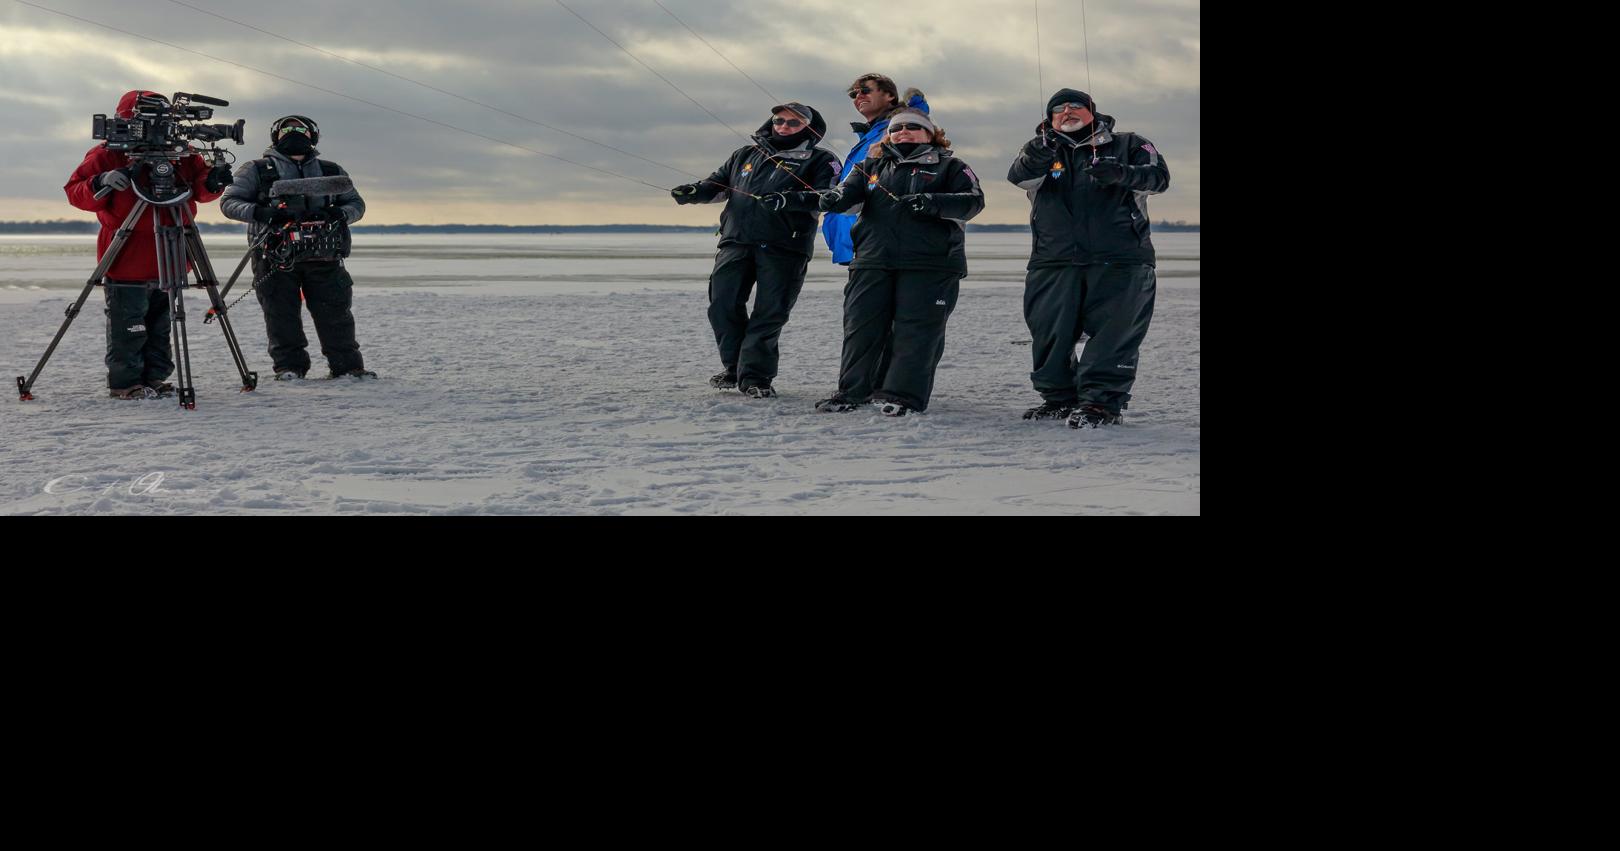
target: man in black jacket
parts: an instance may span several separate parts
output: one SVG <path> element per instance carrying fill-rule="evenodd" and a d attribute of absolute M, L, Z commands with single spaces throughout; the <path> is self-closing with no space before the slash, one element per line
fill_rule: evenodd
<path fill-rule="evenodd" d="M 740 148 L 707 179 L 670 190 L 678 204 L 727 202 L 721 214 L 721 238 L 709 289 L 709 315 L 724 370 L 708 381 L 716 388 L 736 388 L 757 399 L 776 396 L 772 383 L 778 372 L 780 334 L 801 291 L 817 231 L 817 211 L 789 211 L 780 197 L 766 204 L 768 196 L 788 190 L 825 190 L 837 180 L 841 165 L 834 155 L 815 146 L 826 130 L 825 120 L 813 108 L 794 102 L 773 107 L 773 116 L 756 131 L 753 145 Z M 758 291 L 751 317 L 748 312 L 748 300 L 757 283 Z"/>
<path fill-rule="evenodd" d="M 268 230 L 280 234 L 297 229 L 300 223 L 330 222 L 342 229 L 342 248 L 333 256 L 314 256 L 297 261 L 291 269 L 279 269 L 260 249 L 254 255 L 255 290 L 265 316 L 270 353 L 277 380 L 302 380 L 312 365 L 302 319 L 302 310 L 307 304 L 332 378 L 377 379 L 376 373 L 365 368 L 352 311 L 353 282 L 343 262 L 350 252 L 346 226 L 360 220 L 367 208 L 360 194 L 352 189 L 337 196 L 303 196 L 297 208 L 272 202 L 270 193 L 275 181 L 348 175 L 340 165 L 320 158 L 318 125 L 306 116 L 290 115 L 271 123 L 271 145 L 262 159 L 248 162 L 238 169 L 233 184 L 225 190 L 220 209 L 227 218 L 249 223 L 248 244 L 256 245 Z"/>
<path fill-rule="evenodd" d="M 1033 245 L 1027 273 L 1024 312 L 1033 340 L 1033 385 L 1046 401 L 1024 413 L 1024 419 L 1066 419 L 1072 428 L 1120 423 L 1136 376 L 1138 353 L 1152 316 L 1156 286 L 1155 264 L 1146 199 L 1169 186 L 1168 166 L 1153 144 L 1139 134 L 1114 131 L 1115 118 L 1098 113 L 1090 95 L 1074 89 L 1061 89 L 1048 101 L 1047 116 L 1011 166 L 1007 179 L 1027 191 L 1031 201 Z M 1078 359 L 1073 350 L 1084 334 L 1090 337 Z"/>

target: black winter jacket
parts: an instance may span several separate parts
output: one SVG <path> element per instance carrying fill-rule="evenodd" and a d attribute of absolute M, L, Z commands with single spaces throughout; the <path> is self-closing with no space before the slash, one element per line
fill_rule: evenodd
<path fill-rule="evenodd" d="M 850 172 L 837 197 L 832 212 L 859 212 L 859 218 L 851 230 L 854 254 L 850 269 L 935 269 L 967 274 L 964 247 L 965 222 L 977 216 L 986 206 L 978 179 L 969 166 L 947 149 L 924 145 L 903 157 L 891 144 L 883 144 L 876 158 L 870 156 Z M 915 194 L 929 195 L 936 212 L 920 214 L 896 199 Z M 803 191 L 789 198 L 794 206 L 816 203 L 816 197 Z"/>
<path fill-rule="evenodd" d="M 698 183 L 697 203 L 727 202 L 721 216 L 721 245 L 767 245 L 807 256 L 811 255 L 818 230 L 818 214 L 813 204 L 808 209 L 771 211 L 752 196 L 764 196 L 772 193 L 826 189 L 835 184 L 842 165 L 834 154 L 815 146 L 812 138 L 791 149 L 779 152 L 769 145 L 772 124 L 768 121 L 753 135 L 757 145 L 740 148 L 708 178 Z M 825 122 L 815 113 L 811 125 L 817 139 L 825 130 Z"/>
<path fill-rule="evenodd" d="M 1047 147 L 1039 135 L 1026 144 L 1010 168 L 1007 179 L 1027 191 L 1032 203 L 1031 225 L 1033 244 L 1028 268 L 1105 263 L 1155 265 L 1155 252 L 1151 240 L 1146 197 L 1166 191 L 1170 181 L 1167 164 L 1149 140 L 1135 133 L 1113 133 L 1114 118 L 1097 114 L 1096 157 L 1114 157 L 1127 168 L 1123 182 L 1104 186 L 1082 171 L 1094 156 L 1091 142 L 1079 146 L 1060 138 L 1056 148 Z"/>

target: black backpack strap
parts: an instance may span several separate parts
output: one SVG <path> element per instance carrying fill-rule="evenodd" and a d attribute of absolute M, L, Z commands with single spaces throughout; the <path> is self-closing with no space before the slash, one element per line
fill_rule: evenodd
<path fill-rule="evenodd" d="M 273 161 L 269 158 L 264 158 L 254 161 L 258 173 L 258 198 L 257 203 L 262 206 L 268 206 L 270 202 L 270 194 L 272 185 L 279 179 L 279 173 Z"/>

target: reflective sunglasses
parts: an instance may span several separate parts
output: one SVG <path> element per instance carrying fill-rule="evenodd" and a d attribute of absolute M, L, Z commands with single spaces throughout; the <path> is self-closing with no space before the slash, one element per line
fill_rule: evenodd
<path fill-rule="evenodd" d="M 286 136 L 289 132 L 297 132 L 307 136 L 311 135 L 309 128 L 302 126 L 290 126 L 282 127 L 278 132 L 278 138 Z"/>
<path fill-rule="evenodd" d="M 1071 102 L 1057 105 L 1051 110 L 1052 115 L 1058 114 L 1068 110 L 1072 110 L 1076 111 L 1090 109 L 1086 104 L 1075 102 Z"/>
<path fill-rule="evenodd" d="M 851 99 L 855 99 L 861 94 L 870 94 L 874 93 L 875 89 L 869 86 L 858 88 L 853 88 L 848 91 L 847 94 Z"/>
<path fill-rule="evenodd" d="M 785 126 L 789 128 L 795 128 L 803 126 L 804 122 L 798 119 L 773 118 L 771 122 L 773 126 Z"/>
<path fill-rule="evenodd" d="M 929 128 L 919 124 L 909 123 L 901 123 L 899 124 L 891 124 L 889 129 L 891 133 L 907 131 L 925 131 Z"/>

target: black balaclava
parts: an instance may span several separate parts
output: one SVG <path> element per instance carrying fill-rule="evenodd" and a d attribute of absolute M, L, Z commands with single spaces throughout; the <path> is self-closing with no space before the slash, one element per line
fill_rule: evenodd
<path fill-rule="evenodd" d="M 274 146 L 277 151 L 287 156 L 310 155 L 315 147 L 307 135 L 295 132 L 291 132 L 284 135 Z"/>

